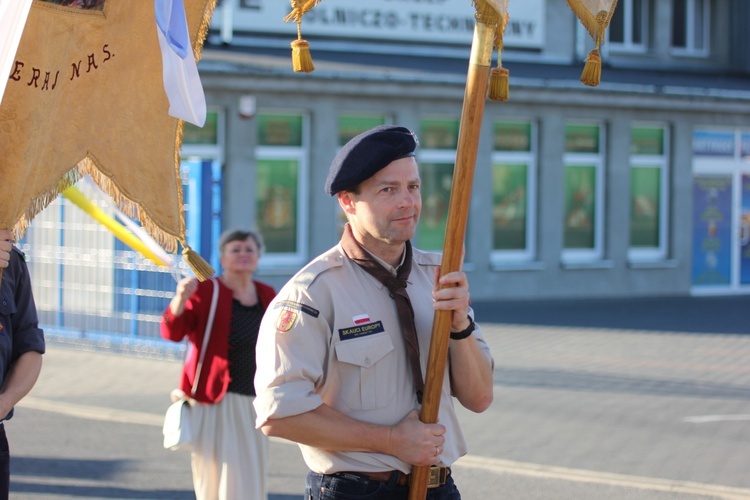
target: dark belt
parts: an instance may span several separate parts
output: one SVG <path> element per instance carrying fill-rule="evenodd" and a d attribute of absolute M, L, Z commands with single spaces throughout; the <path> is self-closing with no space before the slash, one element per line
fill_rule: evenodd
<path fill-rule="evenodd" d="M 399 486 L 409 486 L 411 475 L 397 470 L 392 471 L 372 472 L 344 472 L 339 474 L 351 474 L 367 478 L 373 481 L 384 482 L 390 482 Z M 451 474 L 451 469 L 448 467 L 431 466 L 429 470 L 427 488 L 436 488 L 444 485 Z"/>

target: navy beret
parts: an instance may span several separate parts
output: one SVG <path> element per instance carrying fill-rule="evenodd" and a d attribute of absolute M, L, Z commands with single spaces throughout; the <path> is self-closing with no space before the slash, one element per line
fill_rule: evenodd
<path fill-rule="evenodd" d="M 345 144 L 335 157 L 329 169 L 325 187 L 326 192 L 332 197 L 339 192 L 356 186 L 369 178 L 395 160 L 414 155 L 418 142 L 415 135 L 407 128 L 390 125 L 382 125 L 357 135 Z"/>

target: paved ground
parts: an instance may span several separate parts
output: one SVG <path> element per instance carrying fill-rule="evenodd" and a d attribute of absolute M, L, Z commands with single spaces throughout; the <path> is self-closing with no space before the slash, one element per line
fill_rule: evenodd
<path fill-rule="evenodd" d="M 729 333 L 750 334 L 750 295 L 735 296 L 677 297 L 657 297 L 618 299 L 562 300 L 528 301 L 480 302 L 472 304 L 480 319 L 495 324 L 509 324 L 627 330 L 725 334 Z"/>
<path fill-rule="evenodd" d="M 471 452 L 454 466 L 465 499 L 669 499 L 750 498 L 750 349 L 750 297 L 661 298 L 657 299 L 474 304 L 496 358 L 495 403 L 485 414 L 460 413 Z M 161 449 L 161 419 L 181 367 L 177 362 L 50 345 L 39 384 L 18 407 L 15 419 L 6 424 L 13 454 L 11 499 L 83 499 L 192 498 L 188 454 Z M 306 470 L 295 446 L 282 441 L 271 441 L 271 500 L 301 500 Z"/>

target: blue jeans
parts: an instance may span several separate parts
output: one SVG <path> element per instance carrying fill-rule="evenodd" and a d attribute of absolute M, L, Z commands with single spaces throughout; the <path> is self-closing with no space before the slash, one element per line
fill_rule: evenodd
<path fill-rule="evenodd" d="M 356 500 L 360 499 L 373 500 L 408 500 L 409 487 L 396 485 L 394 480 L 386 482 L 382 481 L 375 481 L 360 475 L 345 472 L 327 475 L 309 472 L 307 476 L 305 500 Z M 461 497 L 452 477 L 448 477 L 445 484 L 439 487 L 427 489 L 426 500 L 460 500 Z"/>

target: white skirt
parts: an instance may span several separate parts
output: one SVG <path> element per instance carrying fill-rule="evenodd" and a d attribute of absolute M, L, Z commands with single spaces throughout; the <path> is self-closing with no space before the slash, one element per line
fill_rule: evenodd
<path fill-rule="evenodd" d="M 192 469 L 194 488 L 197 500 L 265 500 L 267 496 L 267 473 L 268 439 L 261 431 L 255 428 L 255 412 L 253 406 L 253 397 L 228 392 L 218 404 L 196 404 L 191 408 L 192 422 L 198 432 L 197 442 L 192 453 Z"/>

